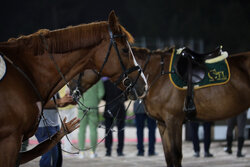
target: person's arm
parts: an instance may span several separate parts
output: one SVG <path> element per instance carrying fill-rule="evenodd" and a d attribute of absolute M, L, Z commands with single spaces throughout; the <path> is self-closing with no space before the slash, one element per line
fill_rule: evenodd
<path fill-rule="evenodd" d="M 57 102 L 58 107 L 64 107 L 70 104 L 75 104 L 75 103 L 72 96 L 68 95 L 65 95 L 65 96 L 59 99 L 56 99 L 56 104 Z M 44 108 L 48 109 L 52 109 L 56 108 L 56 106 L 54 102 L 54 100 L 50 100 L 45 104 Z"/>
<path fill-rule="evenodd" d="M 25 152 L 21 152 L 19 153 L 21 158 L 20 160 L 20 164 L 26 163 L 42 155 L 48 151 L 56 145 L 65 135 L 70 133 L 76 129 L 81 125 L 79 123 L 80 121 L 81 120 L 75 117 L 70 121 L 67 124 L 66 122 L 66 118 L 64 118 L 63 123 L 66 130 L 65 131 L 62 125 L 61 129 L 58 132 L 51 137 L 51 139 L 48 138 L 48 139 L 40 143 L 35 147 L 32 149 Z"/>

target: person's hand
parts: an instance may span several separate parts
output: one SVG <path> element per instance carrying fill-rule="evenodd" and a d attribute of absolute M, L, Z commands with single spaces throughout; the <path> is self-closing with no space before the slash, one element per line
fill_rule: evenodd
<path fill-rule="evenodd" d="M 58 106 L 60 107 L 64 107 L 70 104 L 74 104 L 75 103 L 72 96 L 68 95 L 65 95 L 65 96 L 59 99 L 58 100 Z"/>
<path fill-rule="evenodd" d="M 64 135 L 68 134 L 72 132 L 80 126 L 80 119 L 79 119 L 76 117 L 71 120 L 70 121 L 66 123 L 66 118 L 67 120 L 66 116 L 63 120 L 63 125 L 62 125 L 60 130 Z"/>

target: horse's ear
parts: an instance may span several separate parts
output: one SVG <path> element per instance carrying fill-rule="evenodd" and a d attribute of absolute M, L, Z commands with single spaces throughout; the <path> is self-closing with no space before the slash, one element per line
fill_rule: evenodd
<path fill-rule="evenodd" d="M 110 28 L 113 33 L 118 32 L 119 32 L 120 28 L 119 26 L 119 22 L 117 17 L 114 11 L 115 10 L 112 10 L 109 15 L 109 19 L 108 20 Z"/>

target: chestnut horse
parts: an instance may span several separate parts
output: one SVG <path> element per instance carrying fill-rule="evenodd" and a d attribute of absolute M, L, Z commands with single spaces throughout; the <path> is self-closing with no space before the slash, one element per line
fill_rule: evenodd
<path fill-rule="evenodd" d="M 168 167 L 181 167 L 182 157 L 182 126 L 185 119 L 185 114 L 183 111 L 184 100 L 186 96 L 186 91 L 180 90 L 174 87 L 170 80 L 168 75 L 163 73 L 168 73 L 171 56 L 173 49 L 152 51 L 144 48 L 139 48 L 133 47 L 132 49 L 139 64 L 144 68 L 144 74 L 148 77 L 149 89 L 148 93 L 144 100 L 147 111 L 150 116 L 157 120 L 159 131 L 161 135 L 165 155 L 165 159 Z M 250 76 L 250 52 L 246 52 L 244 53 L 235 54 L 229 56 L 228 61 L 231 73 L 231 79 L 227 84 L 223 85 L 204 88 L 196 90 L 194 98 L 197 110 L 197 118 L 206 121 L 212 121 L 225 119 L 236 115 L 244 111 L 250 107 Z M 80 82 L 83 92 L 98 80 L 94 71 L 86 70 Z M 78 77 L 74 78 L 77 80 Z"/>
<path fill-rule="evenodd" d="M 107 21 L 98 22 L 69 27 L 62 29 L 52 31 L 46 30 L 41 30 L 33 34 L 26 36 L 22 36 L 17 39 L 13 38 L 6 42 L 0 42 L 1 63 L 0 88 L 0 104 L 1 108 L 0 115 L 0 167 L 14 167 L 18 159 L 18 155 L 22 141 L 34 135 L 40 119 L 43 106 L 57 91 L 78 73 L 86 69 L 95 69 L 101 75 L 109 76 L 114 81 L 128 80 L 129 84 L 123 85 L 119 82 L 119 86 L 123 89 L 136 89 L 136 93 L 140 96 L 144 95 L 144 90 L 147 85 L 146 81 L 137 65 L 130 47 L 129 42 L 133 42 L 133 38 L 118 21 L 114 12 L 112 10 Z M 4 76 L 4 72 L 5 66 L 7 71 Z M 127 52 L 128 48 L 131 52 Z M 138 77 L 140 73 L 142 77 Z"/>
<path fill-rule="evenodd" d="M 147 110 L 150 116 L 157 119 L 159 131 L 161 135 L 165 155 L 165 159 L 168 167 L 181 167 L 182 155 L 182 125 L 185 119 L 185 113 L 183 112 L 184 100 L 186 96 L 186 91 L 180 90 L 174 87 L 170 80 L 169 75 L 162 74 L 169 71 L 169 67 L 171 56 L 174 48 L 168 50 L 156 51 L 152 52 L 146 49 L 138 48 L 133 48 L 133 51 L 137 58 L 139 64 L 147 64 L 144 73 L 148 78 L 148 82 L 150 86 L 149 91 L 144 101 Z M 195 90 L 195 94 L 194 98 L 197 111 L 197 119 L 208 121 L 214 121 L 229 118 L 247 110 L 250 106 L 250 60 L 250 51 L 229 56 L 228 61 L 231 73 L 231 79 L 227 84 L 199 89 Z M 150 57 L 149 61 L 146 60 L 149 55 Z"/>

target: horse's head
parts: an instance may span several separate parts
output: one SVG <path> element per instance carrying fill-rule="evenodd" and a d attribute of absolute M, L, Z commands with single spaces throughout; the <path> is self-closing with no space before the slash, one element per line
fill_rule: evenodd
<path fill-rule="evenodd" d="M 145 77 L 140 67 L 137 63 L 130 46 L 130 42 L 133 42 L 133 37 L 127 32 L 123 26 L 121 26 L 114 12 L 112 11 L 109 16 L 107 27 L 107 35 L 101 43 L 100 46 L 104 49 L 98 49 L 95 54 L 95 60 L 96 68 L 100 75 L 109 77 L 111 81 L 115 83 L 119 87 L 123 90 L 127 89 L 126 90 L 129 98 L 133 100 L 144 97 L 146 95 L 147 87 L 147 82 Z M 105 57 L 104 53 L 107 53 Z M 102 57 L 99 55 L 103 55 Z"/>

